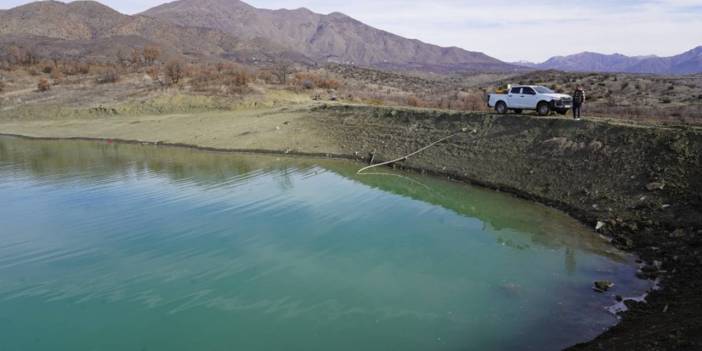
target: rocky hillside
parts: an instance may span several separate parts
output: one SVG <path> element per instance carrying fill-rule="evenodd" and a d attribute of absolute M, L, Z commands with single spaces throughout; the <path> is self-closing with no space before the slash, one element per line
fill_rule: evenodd
<path fill-rule="evenodd" d="M 369 26 L 341 13 L 332 13 L 328 15 L 318 14 L 304 8 L 292 10 L 271 10 L 259 9 L 237 0 L 182 0 L 155 7 L 142 14 L 181 25 L 212 28 L 246 39 L 265 38 L 276 44 L 295 50 L 320 62 L 330 62 L 351 64 L 381 68 L 394 68 L 444 71 L 467 70 L 511 70 L 515 67 L 478 52 L 472 52 L 457 48 L 445 48 L 398 36 Z"/>
<path fill-rule="evenodd" d="M 530 67 L 542 69 L 552 69 L 575 72 L 611 72 L 634 73 L 669 74 L 685 74 L 698 73 L 702 72 L 702 46 L 679 55 L 669 57 L 641 56 L 632 57 L 619 54 L 608 55 L 596 53 L 588 52 L 567 56 L 562 56 L 554 57 L 541 64 L 529 65 Z"/>
<path fill-rule="evenodd" d="M 124 15 L 95 1 L 75 1 L 68 4 L 56 1 L 41 1 L 0 12 L 0 46 L 17 45 L 31 48 L 37 53 L 44 56 L 101 57 L 105 58 L 114 57 L 117 51 L 153 44 L 160 46 L 165 52 L 197 58 L 224 58 L 252 64 L 276 61 L 288 61 L 307 64 L 337 62 L 380 68 L 444 72 L 487 70 L 494 71 L 523 70 L 478 52 L 471 52 L 457 48 L 445 48 L 405 38 L 371 27 L 340 13 L 324 15 L 314 13 L 306 9 L 288 10 L 270 10 L 258 9 L 237 0 L 184 0 L 162 5 L 135 16 Z"/>
<path fill-rule="evenodd" d="M 275 59 L 285 58 L 299 62 L 311 62 L 308 58 L 298 53 L 260 38 L 256 40 L 242 39 L 215 29 L 183 26 L 151 17 L 124 15 L 108 7 L 94 1 L 78 1 L 67 4 L 55 1 L 41 1 L 0 12 L 0 46 L 18 45 L 31 48 L 40 55 L 57 57 L 83 57 L 114 58 L 118 51 L 128 52 L 130 48 L 152 44 L 161 47 L 166 53 L 189 56 L 193 58 L 214 57 L 222 57 L 243 60 L 250 60 L 254 58 L 271 61 Z"/>

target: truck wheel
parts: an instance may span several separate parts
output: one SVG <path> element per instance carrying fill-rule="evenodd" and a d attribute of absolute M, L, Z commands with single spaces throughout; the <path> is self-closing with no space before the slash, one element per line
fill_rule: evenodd
<path fill-rule="evenodd" d="M 498 114 L 506 114 L 507 112 L 507 106 L 505 102 L 501 101 L 500 101 L 496 103 L 495 109 Z"/>
<path fill-rule="evenodd" d="M 519 109 L 514 109 L 516 110 L 512 110 L 517 114 L 521 114 L 523 110 Z"/>
<path fill-rule="evenodd" d="M 537 106 L 537 111 L 538 115 L 543 116 L 544 116 L 548 115 L 551 111 L 550 107 L 548 103 L 541 101 Z"/>

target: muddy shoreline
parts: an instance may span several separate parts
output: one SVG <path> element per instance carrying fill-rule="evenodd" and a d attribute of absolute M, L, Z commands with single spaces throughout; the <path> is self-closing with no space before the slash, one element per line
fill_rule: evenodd
<path fill-rule="evenodd" d="M 660 279 L 663 289 L 650 293 L 646 303 L 627 302 L 630 311 L 623 313 L 621 323 L 590 342 L 574 346 L 572 350 L 694 350 L 702 348 L 702 255 L 702 133 L 694 130 L 653 128 L 613 125 L 601 122 L 580 123 L 561 119 L 542 119 L 527 117 L 476 115 L 415 110 L 351 106 L 321 106 L 309 109 L 299 121 L 306 128 L 313 128 L 315 133 L 327 136 L 335 145 L 324 152 L 308 145 L 273 145 L 269 148 L 223 147 L 182 142 L 129 139 L 120 134 L 82 137 L 44 131 L 43 135 L 28 135 L 0 129 L 3 135 L 33 139 L 106 141 L 184 147 L 212 151 L 295 155 L 368 161 L 372 156 L 376 163 L 402 156 L 456 131 L 466 130 L 455 138 L 395 166 L 414 171 L 453 179 L 508 193 L 560 209 L 594 229 L 601 222 L 600 233 L 611 238 L 614 245 L 638 255 L 643 261 L 642 277 Z"/>

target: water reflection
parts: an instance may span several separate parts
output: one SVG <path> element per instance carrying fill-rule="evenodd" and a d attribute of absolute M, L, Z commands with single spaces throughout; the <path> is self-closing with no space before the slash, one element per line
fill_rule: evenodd
<path fill-rule="evenodd" d="M 205 188 L 225 182 L 238 181 L 264 173 L 273 173 L 276 184 L 282 192 L 294 188 L 292 172 L 315 174 L 320 171 L 319 167 L 381 190 L 440 206 L 460 214 L 479 219 L 486 225 L 485 229 L 495 234 L 497 243 L 518 250 L 527 249 L 534 245 L 556 249 L 566 247 L 566 271 L 571 271 L 576 263 L 572 247 L 584 248 L 599 255 L 605 255 L 613 259 L 623 259 L 622 253 L 611 246 L 591 231 L 575 221 L 563 221 L 563 215 L 558 211 L 509 196 L 482 189 L 414 174 L 409 176 L 427 186 L 422 187 L 401 178 L 378 175 L 357 175 L 358 164 L 343 161 L 255 155 L 243 155 L 209 152 L 180 148 L 147 146 L 128 144 L 110 144 L 103 142 L 65 141 L 60 142 L 29 140 L 6 137 L 0 137 L 0 162 L 24 165 L 24 169 L 36 177 L 57 180 L 70 180 L 89 175 L 89 181 L 140 174 L 152 173 L 167 177 L 175 182 L 188 181 Z M 518 240 L 502 233 L 511 234 L 515 231 L 531 234 L 528 240 Z M 505 200 L 518 207 L 518 212 L 504 207 Z"/>
<path fill-rule="evenodd" d="M 202 152 L 188 149 L 93 142 L 61 142 L 0 138 L 0 195 L 7 204 L 0 216 L 0 309 L 8 318 L 0 318 L 0 338 L 12 349 L 27 349 L 40 334 L 39 349 L 91 349 L 118 350 L 147 348 L 175 350 L 224 349 L 387 350 L 524 349 L 525 342 L 537 349 L 557 349 L 594 335 L 615 321 L 601 309 L 609 297 L 592 294 L 589 287 L 593 279 L 617 280 L 619 289 L 638 289 L 628 257 L 610 247 L 589 230 L 558 211 L 507 196 L 430 177 L 410 175 L 427 187 L 396 177 L 355 175 L 358 164 L 340 161 Z"/>

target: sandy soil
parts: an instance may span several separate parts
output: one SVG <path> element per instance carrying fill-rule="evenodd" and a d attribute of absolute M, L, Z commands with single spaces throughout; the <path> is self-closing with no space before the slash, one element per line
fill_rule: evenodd
<path fill-rule="evenodd" d="M 186 144 L 212 148 L 287 151 L 299 153 L 339 153 L 340 151 L 329 137 L 318 130 L 311 121 L 308 113 L 310 106 L 303 105 L 294 107 L 270 108 L 237 111 L 136 116 L 132 117 L 114 116 L 95 118 L 54 119 L 49 117 L 30 120 L 6 119 L 0 118 L 0 133 L 39 137 L 73 138 L 77 137 L 131 140 L 149 142 L 159 142 L 173 144 Z"/>

